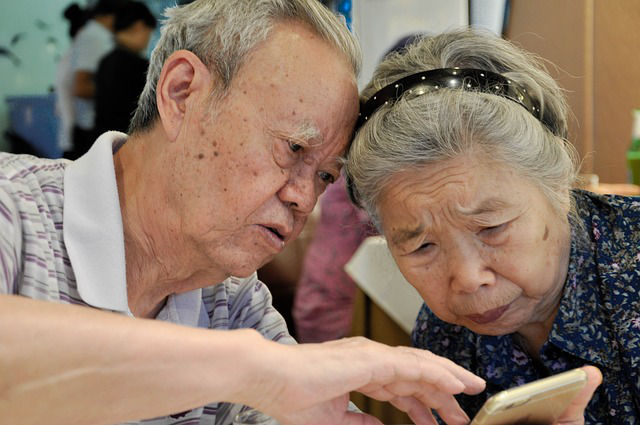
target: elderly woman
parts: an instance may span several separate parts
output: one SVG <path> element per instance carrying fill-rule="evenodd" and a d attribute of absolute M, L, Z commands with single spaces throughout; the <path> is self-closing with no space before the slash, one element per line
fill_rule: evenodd
<path fill-rule="evenodd" d="M 390 251 L 406 279 L 418 290 L 425 302 L 413 330 L 413 344 L 449 358 L 487 379 L 487 390 L 482 397 L 459 397 L 469 415 L 477 411 L 486 398 L 501 390 L 575 367 L 592 364 L 602 371 L 603 381 L 585 410 L 586 423 L 634 423 L 640 420 L 640 199 L 598 195 L 573 189 L 577 170 L 574 152 L 567 141 L 567 108 L 562 92 L 537 59 L 501 38 L 473 31 L 459 31 L 421 40 L 380 64 L 371 82 L 364 90 L 358 131 L 348 157 L 346 170 L 353 199 L 366 209 L 387 240 Z"/>

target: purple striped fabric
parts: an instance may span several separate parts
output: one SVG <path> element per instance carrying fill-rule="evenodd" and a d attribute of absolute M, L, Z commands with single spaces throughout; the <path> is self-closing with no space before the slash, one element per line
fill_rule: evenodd
<path fill-rule="evenodd" d="M 0 260 L 2 264 L 2 281 L 0 287 L 1 292 L 11 294 L 22 295 L 38 299 L 60 301 L 60 296 L 80 298 L 75 290 L 75 279 L 67 257 L 62 237 L 63 207 L 63 192 L 62 185 L 64 169 L 68 161 L 40 159 L 31 156 L 0 153 Z"/>
<path fill-rule="evenodd" d="M 55 302 L 84 305 L 90 308 L 82 299 L 77 290 L 75 277 L 63 238 L 64 170 L 69 161 L 41 159 L 30 156 L 0 153 L 0 294 L 11 294 Z M 272 307 L 270 293 L 254 274 L 249 279 L 229 278 L 225 282 L 202 289 L 198 303 L 205 320 L 199 320 L 197 325 L 217 329 L 255 328 L 267 338 L 284 343 L 294 343 L 280 314 Z M 233 417 L 242 406 L 225 403 L 214 403 L 198 409 L 161 418 L 127 423 L 156 425 L 177 424 L 209 424 L 222 425 L 231 424 Z M 168 306 L 177 304 L 170 299 L 157 318 L 182 324 L 177 316 L 168 310 Z"/>

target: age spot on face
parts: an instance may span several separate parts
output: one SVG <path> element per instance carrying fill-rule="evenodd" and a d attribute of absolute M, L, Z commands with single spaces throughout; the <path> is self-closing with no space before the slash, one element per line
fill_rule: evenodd
<path fill-rule="evenodd" d="M 545 224 L 545 229 L 544 234 L 542 239 L 543 241 L 548 239 L 549 234 L 549 230 L 547 226 Z"/>
<path fill-rule="evenodd" d="M 197 157 L 198 159 L 202 159 L 204 158 L 204 154 L 203 153 L 199 153 Z"/>

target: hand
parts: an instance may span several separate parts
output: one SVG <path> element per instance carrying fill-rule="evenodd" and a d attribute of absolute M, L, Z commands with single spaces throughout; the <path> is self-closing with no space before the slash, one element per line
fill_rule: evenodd
<path fill-rule="evenodd" d="M 466 424 L 470 420 L 457 403 L 453 395 L 459 393 L 475 394 L 481 392 L 485 385 L 483 380 L 450 361 L 427 351 L 405 347 L 391 347 L 362 338 L 350 338 L 319 344 L 303 344 L 296 346 L 269 344 L 269 349 L 263 352 L 264 365 L 272 368 L 274 376 L 259 381 L 261 395 L 253 406 L 276 418 L 284 425 L 378 425 L 382 423 L 367 414 L 347 411 L 349 391 L 357 391 L 376 399 L 390 402 L 400 409 L 407 412 L 416 425 L 437 424 L 430 409 L 435 409 L 444 421 L 450 424 Z"/>
<path fill-rule="evenodd" d="M 566 410 L 555 425 L 584 425 L 584 412 L 596 389 L 602 381 L 602 374 L 596 367 L 590 366 L 586 366 L 582 368 L 587 374 L 587 383 L 581 392 L 579 393 Z"/>

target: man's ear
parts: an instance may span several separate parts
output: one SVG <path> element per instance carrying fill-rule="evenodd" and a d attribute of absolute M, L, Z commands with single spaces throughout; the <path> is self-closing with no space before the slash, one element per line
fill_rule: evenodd
<path fill-rule="evenodd" d="M 176 140 L 182 126 L 189 107 L 204 96 L 208 96 L 212 88 L 211 75 L 208 69 L 196 55 L 186 50 L 178 50 L 170 55 L 164 64 L 156 88 L 156 100 L 162 126 L 170 141 Z"/>

